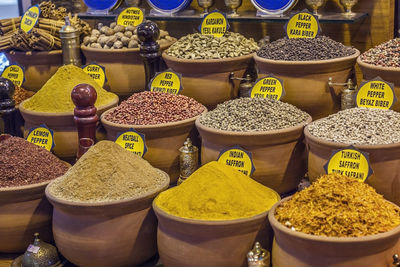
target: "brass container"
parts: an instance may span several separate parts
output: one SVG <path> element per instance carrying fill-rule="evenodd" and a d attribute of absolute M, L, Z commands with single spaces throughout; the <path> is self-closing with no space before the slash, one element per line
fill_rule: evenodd
<path fill-rule="evenodd" d="M 214 0 L 197 0 L 199 6 L 203 8 L 204 10 L 203 14 L 208 14 L 209 12 L 209 8 L 213 6 L 215 2 Z"/>
<path fill-rule="evenodd" d="M 231 9 L 231 12 L 229 13 L 228 14 L 229 17 L 234 17 L 241 16 L 237 13 L 237 9 L 242 5 L 242 0 L 224 0 L 226 6 Z"/>

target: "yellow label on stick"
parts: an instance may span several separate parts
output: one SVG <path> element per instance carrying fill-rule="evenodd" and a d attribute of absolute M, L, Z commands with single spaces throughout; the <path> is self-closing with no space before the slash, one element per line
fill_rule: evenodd
<path fill-rule="evenodd" d="M 103 87 L 107 80 L 106 77 L 105 69 L 104 67 L 97 64 L 92 63 L 92 64 L 87 65 L 82 68 L 85 73 L 86 73 L 92 78 L 102 87 Z"/>
<path fill-rule="evenodd" d="M 142 10 L 136 7 L 130 7 L 125 9 L 118 15 L 117 22 L 118 25 L 127 26 L 137 26 L 143 22 L 144 18 L 144 14 Z"/>
<path fill-rule="evenodd" d="M 389 84 L 378 77 L 375 79 L 361 84 L 360 88 L 356 96 L 356 101 L 357 107 L 361 107 L 383 109 L 390 109 L 393 105 L 395 103 L 396 99 L 393 88 L 393 84 Z"/>
<path fill-rule="evenodd" d="M 225 35 L 226 31 L 228 31 L 229 27 L 229 24 L 224 14 L 218 11 L 213 11 L 204 17 L 200 26 L 200 30 L 201 34 L 206 35 L 210 35 L 219 38 Z"/>
<path fill-rule="evenodd" d="M 346 176 L 351 177 L 363 182 L 372 174 L 372 170 L 369 163 L 368 154 L 360 151 L 352 146 L 341 150 L 337 150 L 332 153 L 331 157 L 328 161 L 324 167 L 327 174 L 334 173 L 338 173 Z"/>
<path fill-rule="evenodd" d="M 34 5 L 29 8 L 28 9 L 24 14 L 21 20 L 21 22 L 20 26 L 21 30 L 25 32 L 25 33 L 29 33 L 34 27 L 37 24 L 41 11 L 38 5 Z"/>
<path fill-rule="evenodd" d="M 53 149 L 55 145 L 54 140 L 54 132 L 45 125 L 41 125 L 41 126 L 34 128 L 30 129 L 30 130 L 27 137 L 27 141 L 34 144 L 44 148 L 49 151 Z"/>
<path fill-rule="evenodd" d="M 145 136 L 142 134 L 133 129 L 129 130 L 118 135 L 118 136 L 115 141 L 115 143 L 116 143 L 127 150 L 132 152 L 137 155 L 143 157 L 147 151 L 147 147 L 145 141 Z"/>
<path fill-rule="evenodd" d="M 315 16 L 308 12 L 304 11 L 296 14 L 291 17 L 286 25 L 286 34 L 289 39 L 298 38 L 315 38 L 319 32 L 320 27 L 318 20 Z"/>
<path fill-rule="evenodd" d="M 8 66 L 4 69 L 1 75 L 1 77 L 11 80 L 16 86 L 21 87 L 23 83 L 25 78 L 24 76 L 24 72 L 23 68 L 18 65 L 14 65 L 16 64 Z"/>
<path fill-rule="evenodd" d="M 257 80 L 251 91 L 250 96 L 252 98 L 267 98 L 276 100 L 280 100 L 283 95 L 285 94 L 284 91 L 283 84 L 281 80 L 275 77 L 271 76 L 263 78 Z"/>
<path fill-rule="evenodd" d="M 150 91 L 155 92 L 160 92 L 178 95 L 182 88 L 181 77 L 176 73 L 172 71 L 167 70 L 167 71 L 159 73 L 154 77 L 150 83 Z"/>
<path fill-rule="evenodd" d="M 237 146 L 221 151 L 217 161 L 228 166 L 230 166 L 243 173 L 248 176 L 251 176 L 255 169 L 254 166 L 252 159 L 251 153 L 245 150 L 238 146 Z"/>

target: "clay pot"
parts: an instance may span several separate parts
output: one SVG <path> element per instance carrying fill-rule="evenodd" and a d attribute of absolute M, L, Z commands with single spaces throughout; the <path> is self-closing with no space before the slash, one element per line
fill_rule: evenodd
<path fill-rule="evenodd" d="M 264 247 L 272 237 L 272 232 L 268 231 L 269 226 L 267 218 L 268 211 L 250 218 L 230 220 L 212 221 L 187 219 L 168 214 L 162 210 L 153 202 L 153 208 L 158 219 L 158 228 L 157 237 L 158 251 L 162 262 L 165 267 L 185 266 L 186 267 L 224 267 L 247 266 L 247 261 L 246 256 L 256 241 L 259 241 Z"/>
<path fill-rule="evenodd" d="M 176 122 L 166 123 L 154 125 L 135 125 L 119 124 L 111 122 L 105 119 L 105 114 L 112 112 L 113 108 L 101 115 L 101 120 L 102 124 L 106 130 L 108 140 L 115 141 L 119 133 L 124 132 L 132 128 L 145 135 L 145 139 L 147 148 L 147 151 L 144 157 L 151 165 L 164 171 L 169 175 L 171 184 L 176 183 L 180 175 L 179 158 L 179 148 L 182 147 L 184 142 L 189 135 L 194 126 L 195 121 L 200 115 L 192 118 Z M 204 110 L 203 115 L 207 110 Z"/>
<path fill-rule="evenodd" d="M 151 206 L 152 201 L 159 193 L 167 188 L 169 184 L 169 177 L 165 172 L 165 179 L 162 185 L 154 192 L 150 192 L 147 196 L 116 201 L 97 203 L 80 203 L 62 200 L 54 197 L 46 187 L 46 196 L 53 206 L 53 233 L 56 245 L 59 251 L 67 260 L 76 265 L 81 266 L 136 266 L 146 261 L 155 255 L 157 250 L 156 237 L 157 221 Z"/>
<path fill-rule="evenodd" d="M 243 77 L 245 70 L 251 65 L 253 54 L 245 56 L 223 59 L 197 60 L 181 59 L 167 55 L 165 51 L 162 56 L 168 67 L 178 73 L 182 74 L 182 79 L 183 89 L 181 93 L 182 94 L 193 98 L 210 109 L 214 108 L 218 104 L 237 97 L 239 89 L 239 82 L 237 81 L 232 82 L 229 78 L 232 71 L 235 77 Z"/>
<path fill-rule="evenodd" d="M 289 196 L 273 206 L 268 215 L 270 223 L 274 231 L 275 237 L 272 252 L 272 265 L 275 267 L 313 267 L 325 266 L 336 267 L 373 266 L 392 266 L 393 259 L 393 255 L 399 253 L 400 245 L 399 239 L 400 235 L 400 226 L 397 227 L 385 233 L 361 237 L 333 237 L 317 236 L 294 231 L 288 228 L 277 221 L 274 215 L 276 209 L 281 203 L 290 199 Z"/>
<path fill-rule="evenodd" d="M 383 194 L 385 198 L 399 205 L 400 203 L 400 174 L 396 171 L 400 162 L 400 143 L 394 143 L 396 144 L 378 145 L 353 145 L 358 149 L 369 154 L 369 161 L 374 173 L 365 182 L 375 188 L 378 193 Z M 307 126 L 304 131 L 304 132 L 308 150 L 308 172 L 310 180 L 314 181 L 321 175 L 326 173 L 323 166 L 325 165 L 331 156 L 333 150 L 343 149 L 349 146 L 349 144 L 339 143 L 324 140 L 311 135 Z"/>
<path fill-rule="evenodd" d="M 25 68 L 25 81 L 23 85 L 25 89 L 33 91 L 37 91 L 55 74 L 59 67 L 63 66 L 62 51 L 60 50 L 47 51 L 33 52 L 21 52 L 12 50 L 6 53 L 6 57 L 7 57 L 11 64 L 18 64 Z"/>
<path fill-rule="evenodd" d="M 339 58 L 326 60 L 304 61 L 295 61 L 273 60 L 267 59 L 254 55 L 255 62 L 261 74 L 260 77 L 268 76 L 266 74 L 272 74 L 283 80 L 284 89 L 286 94 L 281 100 L 292 104 L 311 115 L 314 120 L 324 117 L 337 112 L 340 108 L 340 94 L 343 86 L 336 87 L 333 89 L 328 87 L 328 80 L 331 76 L 334 83 L 345 83 L 350 77 L 357 58 L 361 54 L 357 49 L 355 55 Z"/>
<path fill-rule="evenodd" d="M 305 146 L 303 142 L 303 127 L 312 121 L 310 116 L 307 121 L 296 126 L 279 130 L 252 132 L 241 132 L 225 131 L 212 128 L 202 125 L 198 118 L 195 123 L 202 139 L 201 158 L 201 163 L 205 164 L 211 161 L 217 160 L 219 155 L 222 150 L 238 145 L 247 151 L 251 152 L 255 170 L 251 177 L 255 180 L 264 185 L 275 190 L 280 194 L 286 193 L 295 189 L 306 171 L 305 150 Z"/>
<path fill-rule="evenodd" d="M 14 187 L 0 188 L 0 252 L 5 253 L 23 253 L 32 242 L 33 236 L 36 232 L 40 233 L 40 238 L 47 242 L 53 241 L 51 227 L 52 211 L 52 207 L 45 197 L 45 189 L 50 181 L 46 181 L 41 183 Z M 66 165 L 70 166 L 67 162 Z"/>
<path fill-rule="evenodd" d="M 371 64 L 365 63 L 358 56 L 357 62 L 363 74 L 363 81 L 371 80 L 379 76 L 384 80 L 388 82 L 393 83 L 395 87 L 394 90 L 397 100 L 394 104 L 392 108 L 393 110 L 400 111 L 400 101 L 399 103 L 400 95 L 400 68 L 390 67 L 386 67 L 376 66 Z"/>
<path fill-rule="evenodd" d="M 140 55 L 140 48 L 122 49 L 106 49 L 92 48 L 82 45 L 81 49 L 86 59 L 87 64 L 94 62 L 104 67 L 105 67 L 106 75 L 110 91 L 124 98 L 128 97 L 136 92 L 143 91 L 146 89 L 145 78 L 145 73 L 143 59 Z M 163 51 L 169 47 L 172 43 L 160 46 L 160 51 Z"/>
<path fill-rule="evenodd" d="M 75 159 L 78 148 L 78 133 L 73 118 L 74 117 L 73 112 L 62 112 L 56 113 L 44 112 L 40 112 L 28 110 L 23 107 L 24 100 L 19 107 L 21 114 L 25 121 L 24 129 L 25 128 L 24 134 L 25 138 L 29 132 L 29 129 L 45 124 L 46 126 L 54 131 L 54 138 L 55 146 L 53 151 L 59 158 L 70 161 Z M 98 116 L 110 108 L 115 107 L 118 103 L 118 96 L 108 104 L 97 108 L 97 112 Z M 98 132 L 96 137 L 98 141 L 105 138 L 105 136 Z"/>

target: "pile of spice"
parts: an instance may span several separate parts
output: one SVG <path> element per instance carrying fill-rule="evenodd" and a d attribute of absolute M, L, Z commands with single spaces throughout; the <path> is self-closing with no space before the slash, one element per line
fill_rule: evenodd
<path fill-rule="evenodd" d="M 137 31 L 135 26 L 129 26 L 125 27 L 117 24 L 116 22 L 112 22 L 109 26 L 105 26 L 102 22 L 97 25 L 97 29 L 92 30 L 90 35 L 85 36 L 83 40 L 83 45 L 93 48 L 113 49 L 132 48 L 139 48 L 139 40 L 137 35 Z M 168 32 L 160 29 L 160 33 L 159 40 L 156 41 L 160 45 L 165 45 L 176 41 L 176 39 L 170 36 Z"/>
<path fill-rule="evenodd" d="M 155 199 L 155 203 L 159 208 L 168 213 L 180 217 L 185 218 L 205 220 L 229 220 L 252 217 L 267 211 L 280 199 L 279 195 L 273 190 L 260 184 L 249 177 L 231 167 L 225 165 L 214 161 L 206 164 L 197 170 L 180 185 L 163 192 Z"/>
<path fill-rule="evenodd" d="M 400 224 L 400 208 L 388 202 L 370 186 L 355 179 L 337 174 L 329 174 L 321 177 L 309 187 L 293 195 L 291 199 L 282 203 L 276 210 L 275 217 L 278 221 L 290 229 L 308 234 L 314 235 L 334 237 L 356 237 L 370 235 L 387 232 Z"/>
<path fill-rule="evenodd" d="M 94 87 L 97 93 L 96 107 L 103 106 L 110 103 L 118 97 L 114 94 L 106 91 L 102 87 L 80 68 L 73 65 L 66 65 L 59 68 L 55 74 L 51 77 L 35 95 L 23 103 L 23 107 L 28 110 L 43 112 L 71 112 L 74 110 L 75 106 L 71 99 L 71 91 L 76 85 L 83 84 L 88 84 Z"/>
<path fill-rule="evenodd" d="M 400 142 L 400 113 L 392 110 L 387 110 L 364 108 L 354 108 L 344 110 L 313 122 L 307 126 L 310 133 L 314 136 L 327 141 L 358 145 L 377 145 L 397 143 Z"/>
<path fill-rule="evenodd" d="M 10 187 L 27 185 L 39 183 L 54 179 L 64 174 L 68 170 L 68 166 L 47 150 L 18 137 L 7 137 L 2 136 L 0 143 L 0 187 Z"/>
<path fill-rule="evenodd" d="M 17 86 L 15 86 L 15 90 L 13 96 L 13 100 L 15 101 L 15 105 L 18 105 L 23 101 L 29 98 L 35 94 L 35 92 L 29 91 L 21 87 Z"/>
<path fill-rule="evenodd" d="M 377 66 L 386 67 L 396 67 L 396 68 L 400 67 L 400 38 L 396 38 L 372 48 L 365 52 L 360 56 L 361 61 L 370 64 Z"/>
<path fill-rule="evenodd" d="M 230 100 L 218 105 L 215 109 L 207 113 L 200 117 L 200 123 L 205 126 L 221 130 L 241 132 L 248 131 L 265 131 L 283 129 L 298 125 L 307 121 L 310 117 L 307 113 L 302 111 L 294 106 L 290 104 L 269 99 L 255 98 L 237 98 L 239 99 Z"/>
<path fill-rule="evenodd" d="M 111 111 L 104 114 L 104 118 L 108 121 L 121 124 L 142 125 L 152 125 L 179 121 L 195 117 L 205 111 L 205 107 L 192 98 L 185 96 L 159 92 L 152 92 L 146 91 L 134 94 L 126 100 L 121 103 L 118 107 Z"/>
<path fill-rule="evenodd" d="M 166 51 L 167 55 L 183 59 L 194 59 L 198 60 L 205 59 L 219 59 L 237 57 L 251 54 L 257 51 L 259 48 L 256 42 L 252 38 L 248 39 L 239 33 L 227 32 L 223 37 L 219 38 L 212 36 L 199 34 L 201 33 L 190 34 L 181 38 L 176 42 Z"/>
<path fill-rule="evenodd" d="M 93 203 L 102 202 L 106 202 L 144 196 L 154 193 L 169 184 L 169 178 L 161 171 L 153 167 L 145 160 L 115 143 L 110 141 L 100 141 L 86 152 L 67 173 L 49 185 L 49 192 L 55 197 L 66 201 Z"/>
<path fill-rule="evenodd" d="M 349 56 L 354 54 L 356 50 L 350 47 L 345 46 L 341 43 L 337 42 L 326 36 L 318 36 L 315 38 L 303 38 L 291 39 L 285 38 L 279 39 L 264 46 L 257 52 L 257 55 L 264 58 L 273 60 L 296 61 L 301 61 L 324 60 Z"/>

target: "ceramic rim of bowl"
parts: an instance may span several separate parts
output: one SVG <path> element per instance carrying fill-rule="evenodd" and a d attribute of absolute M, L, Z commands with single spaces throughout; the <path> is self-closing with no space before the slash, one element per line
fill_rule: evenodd
<path fill-rule="evenodd" d="M 367 145 L 369 144 L 349 144 L 338 142 L 329 141 L 316 136 L 312 135 L 308 128 L 308 124 L 304 130 L 305 139 L 308 144 L 308 140 L 309 140 L 314 143 L 321 144 L 325 146 L 333 147 L 338 148 L 342 148 L 352 146 L 361 150 L 374 150 L 389 149 L 395 147 L 400 147 L 400 142 L 389 144 Z"/>
<path fill-rule="evenodd" d="M 359 57 L 360 53 L 359 49 L 353 48 L 356 52 L 354 54 L 344 57 L 340 57 L 331 59 L 321 60 L 298 61 L 275 60 L 269 59 L 264 58 L 257 55 L 257 53 L 254 54 L 254 60 L 259 62 L 271 64 L 276 65 L 315 65 L 319 64 L 326 63 L 332 64 L 338 62 L 355 59 Z"/>
<path fill-rule="evenodd" d="M 368 235 L 359 237 L 331 237 L 315 235 L 308 234 L 301 232 L 292 230 L 285 226 L 281 223 L 275 218 L 275 212 L 276 208 L 286 201 L 290 200 L 292 197 L 292 195 L 281 200 L 274 204 L 274 206 L 270 210 L 268 217 L 270 223 L 273 228 L 276 227 L 279 231 L 283 232 L 287 235 L 292 236 L 295 234 L 297 238 L 305 239 L 315 241 L 327 243 L 337 243 L 352 242 L 350 241 L 357 242 L 368 242 L 391 236 L 394 234 L 400 234 L 400 225 L 399 225 L 392 229 L 386 232 L 372 235 Z M 398 206 L 391 202 L 386 200 L 388 202 L 398 207 Z"/>
<path fill-rule="evenodd" d="M 124 128 L 128 129 L 132 128 L 136 130 L 137 129 L 149 129 L 154 128 L 171 127 L 191 122 L 197 120 L 199 117 L 208 112 L 208 110 L 203 104 L 202 106 L 204 107 L 204 111 L 194 117 L 187 119 L 179 121 L 165 123 L 148 125 L 143 125 L 123 124 L 115 123 L 105 119 L 105 115 L 111 112 L 115 109 L 118 107 L 115 107 L 108 110 L 101 115 L 100 120 L 102 123 L 115 128 Z"/>
<path fill-rule="evenodd" d="M 165 172 L 159 169 L 154 168 L 162 174 L 165 179 L 163 183 L 158 187 L 152 191 L 150 191 L 143 195 L 131 197 L 125 199 L 108 201 L 96 202 L 77 202 L 58 198 L 50 193 L 49 189 L 52 184 L 57 180 L 63 178 L 63 175 L 51 181 L 47 186 L 45 190 L 46 197 L 51 201 L 65 206 L 88 207 L 108 207 L 130 202 L 146 199 L 150 197 L 155 197 L 161 192 L 168 188 L 170 183 L 170 179 L 169 175 Z"/>
<path fill-rule="evenodd" d="M 168 55 L 167 56 L 166 49 L 162 54 L 162 58 L 171 61 L 184 63 L 189 64 L 189 63 L 193 64 L 202 63 L 208 63 L 212 64 L 217 63 L 226 63 L 243 60 L 250 60 L 255 54 L 256 56 L 256 51 L 250 54 L 236 57 L 232 57 L 220 59 L 183 59 L 176 57 Z"/>
<path fill-rule="evenodd" d="M 226 225 L 231 225 L 238 224 L 249 221 L 256 220 L 260 219 L 267 216 L 269 211 L 271 210 L 273 206 L 269 209 L 259 214 L 250 217 L 240 218 L 228 220 L 213 220 L 197 219 L 193 219 L 181 217 L 165 212 L 164 210 L 157 206 L 156 201 L 158 197 L 158 195 L 153 201 L 152 206 L 155 213 L 167 218 L 172 219 L 176 221 L 182 222 L 186 224 L 196 224 L 194 225 L 200 224 L 209 226 Z M 279 194 L 271 188 L 278 198 L 277 203 L 279 203 L 281 199 Z"/>
<path fill-rule="evenodd" d="M 33 56 L 50 55 L 60 55 L 62 54 L 62 50 L 60 49 L 56 50 L 44 51 L 25 51 L 11 50 L 7 52 L 8 54 L 13 55 L 20 55 Z"/>
<path fill-rule="evenodd" d="M 382 71 L 400 72 L 400 67 L 390 67 L 378 66 L 368 63 L 362 61 L 360 55 L 357 59 L 357 64 L 361 66 L 359 67 L 364 67 L 364 68 L 377 70 Z"/>
<path fill-rule="evenodd" d="M 26 109 L 23 105 L 29 98 L 20 103 L 19 106 L 19 111 L 20 109 L 21 113 L 25 113 L 31 115 L 41 117 L 47 117 L 66 116 L 74 116 L 74 111 L 66 112 L 50 112 L 34 111 Z M 119 98 L 116 94 L 115 97 L 109 103 L 95 108 L 97 108 L 97 112 L 101 110 L 105 110 L 107 107 L 112 106 L 119 103 Z"/>
<path fill-rule="evenodd" d="M 95 52 L 115 53 L 119 53 L 136 52 L 140 52 L 140 48 L 139 47 L 135 48 L 131 48 L 113 49 L 95 48 L 90 47 L 86 46 L 83 44 L 81 44 L 81 49 L 82 51 Z M 166 49 L 174 43 L 176 42 L 176 37 L 175 39 L 173 36 L 174 40 L 168 43 L 160 45 L 160 50 Z"/>

